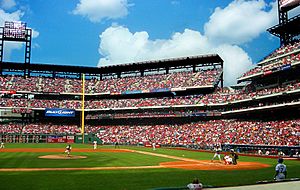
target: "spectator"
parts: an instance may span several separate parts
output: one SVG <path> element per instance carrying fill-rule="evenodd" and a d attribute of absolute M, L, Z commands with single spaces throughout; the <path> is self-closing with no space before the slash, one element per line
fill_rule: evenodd
<path fill-rule="evenodd" d="M 187 185 L 187 186 L 189 189 L 190 190 L 202 190 L 203 185 L 201 184 L 198 178 L 196 178 L 192 181 L 193 182 Z"/>

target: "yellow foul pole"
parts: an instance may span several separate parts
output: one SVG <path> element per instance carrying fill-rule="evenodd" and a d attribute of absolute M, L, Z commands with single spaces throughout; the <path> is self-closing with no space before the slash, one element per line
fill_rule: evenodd
<path fill-rule="evenodd" d="M 81 117 L 81 126 L 82 140 L 83 145 L 84 143 L 84 121 L 85 117 L 84 113 L 84 109 L 85 103 L 84 105 L 85 99 L 85 74 L 82 74 L 82 103 L 81 114 L 82 112 Z"/>

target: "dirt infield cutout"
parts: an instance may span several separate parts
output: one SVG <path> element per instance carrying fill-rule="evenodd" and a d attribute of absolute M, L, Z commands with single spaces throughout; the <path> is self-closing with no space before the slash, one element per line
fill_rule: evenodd
<path fill-rule="evenodd" d="M 95 150 L 91 149 L 81 149 L 78 148 L 71 151 L 74 152 L 131 152 L 148 155 L 167 158 L 173 159 L 178 161 L 167 162 L 163 162 L 158 165 L 154 166 L 149 166 L 115 167 L 100 167 L 78 168 L 0 168 L 0 172 L 3 171 L 50 171 L 83 170 L 121 170 L 138 169 L 171 168 L 190 170 L 252 170 L 270 167 L 270 165 L 257 162 L 238 162 L 238 165 L 224 165 L 224 163 L 214 162 L 209 161 L 211 160 L 198 160 L 162 154 L 151 152 L 133 150 L 123 149 L 99 149 Z M 0 152 L 58 152 L 62 153 L 65 149 L 51 148 L 27 148 L 25 149 L 2 149 Z M 39 156 L 39 158 L 48 159 L 81 159 L 88 158 L 85 156 L 72 155 L 68 157 L 64 154 L 59 154 L 57 155 L 49 155 Z"/>
<path fill-rule="evenodd" d="M 50 155 L 40 156 L 37 158 L 48 159 L 67 159 L 65 160 L 72 159 L 83 159 L 88 157 L 86 156 L 72 155 L 68 156 L 64 154 L 60 154 L 56 155 Z"/>

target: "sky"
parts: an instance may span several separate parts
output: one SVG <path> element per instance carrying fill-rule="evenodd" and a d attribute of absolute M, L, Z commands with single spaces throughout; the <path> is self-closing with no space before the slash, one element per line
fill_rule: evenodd
<path fill-rule="evenodd" d="M 0 0 L 0 25 L 4 26 L 4 21 L 19 21 L 26 22 L 28 27 L 32 28 L 33 34 L 31 56 L 31 63 L 36 63 L 60 65 L 73 65 L 95 67 L 132 63 L 140 61 L 154 60 L 211 54 L 219 54 L 224 61 L 224 71 L 225 85 L 236 85 L 236 80 L 241 74 L 254 67 L 256 63 L 280 46 L 279 39 L 266 32 L 266 29 L 278 23 L 277 6 L 276 0 L 71 0 Z M 25 48 L 23 43 L 5 42 L 4 47 L 4 57 L 3 61 L 24 62 L 24 54 Z M 290 17 L 300 13 L 299 6 L 290 13 Z"/>

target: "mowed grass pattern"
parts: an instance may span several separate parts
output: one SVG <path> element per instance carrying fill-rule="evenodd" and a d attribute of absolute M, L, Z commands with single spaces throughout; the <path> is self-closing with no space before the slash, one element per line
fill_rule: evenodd
<path fill-rule="evenodd" d="M 249 157 L 240 156 L 239 161 L 250 161 L 266 163 L 271 165 L 271 167 L 257 170 L 215 171 L 184 170 L 180 169 L 169 169 L 165 168 L 157 169 L 148 169 L 128 170 L 70 171 L 16 172 L 0 172 L 0 178 L 1 190 L 23 189 L 61 190 L 59 189 L 70 190 L 89 189 L 94 190 L 105 189 L 135 190 L 152 189 L 164 187 L 185 187 L 194 177 L 198 177 L 204 185 L 221 186 L 233 186 L 249 184 L 254 184 L 258 181 L 263 180 L 272 180 L 274 173 L 274 168 L 276 164 L 276 159 Z M 174 161 L 174 159 L 163 158 L 155 156 L 145 155 L 136 153 L 90 152 L 75 152 L 71 154 L 89 156 L 85 159 L 73 160 L 50 160 L 38 159 L 37 157 L 41 155 L 56 154 L 60 153 L 16 153 L 0 152 L 0 168 L 12 168 L 31 167 L 33 168 L 46 167 L 50 168 L 55 167 L 81 167 L 136 166 L 157 165 L 161 162 Z M 160 148 L 154 151 L 150 148 L 136 147 L 125 147 L 121 146 L 121 148 L 131 149 L 158 153 L 162 154 L 201 160 L 211 159 L 213 155 L 212 153 L 199 152 Z M 66 144 L 7 144 L 6 148 L 65 148 Z M 288 177 L 300 177 L 300 162 L 285 160 L 288 170 Z M 92 148 L 91 145 L 74 144 L 73 148 Z M 115 148 L 112 146 L 102 146 L 99 148 Z"/>
<path fill-rule="evenodd" d="M 0 152 L 0 164 L 1 168 L 69 168 L 92 167 L 109 167 L 116 166 L 120 167 L 125 166 L 148 166 L 159 165 L 160 162 L 174 161 L 174 159 L 163 158 L 146 155 L 135 153 L 131 153 L 123 152 L 119 153 L 111 152 L 99 152 L 92 153 L 86 152 L 87 153 L 76 152 L 71 154 L 74 155 L 88 156 L 84 159 L 48 159 L 44 159 L 38 158 L 39 156 L 50 155 L 56 155 L 62 153 L 45 152 L 41 153 L 19 152 Z"/>

